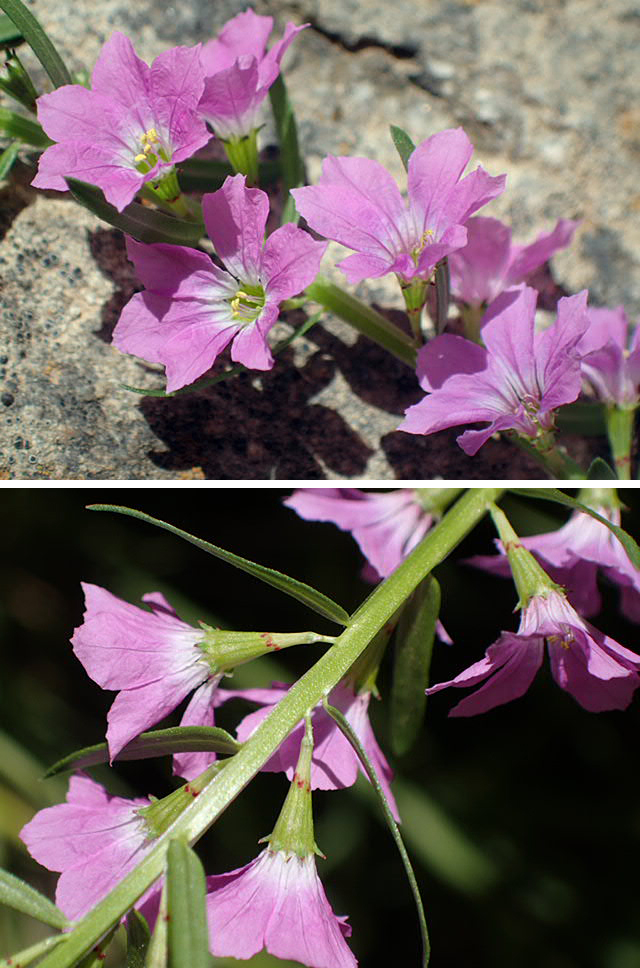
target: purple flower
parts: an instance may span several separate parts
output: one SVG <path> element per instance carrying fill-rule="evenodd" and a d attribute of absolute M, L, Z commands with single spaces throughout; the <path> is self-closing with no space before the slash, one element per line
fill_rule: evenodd
<path fill-rule="evenodd" d="M 127 239 L 128 253 L 147 290 L 134 296 L 124 308 L 112 337 L 117 349 L 166 366 L 168 393 L 190 384 L 210 368 L 223 349 L 233 340 L 230 357 L 250 368 L 268 370 L 274 363 L 266 336 L 279 317 L 280 303 L 303 290 L 316 277 L 326 244 L 317 242 L 293 224 L 282 225 L 264 241 L 264 232 L 269 210 L 268 196 L 262 190 L 246 188 L 244 175 L 229 176 L 220 190 L 202 197 L 206 229 L 226 269 L 220 269 L 201 251 L 162 243 L 147 245 Z"/>
<path fill-rule="evenodd" d="M 314 745 L 311 773 L 311 789 L 335 790 L 353 785 L 362 769 L 358 757 L 331 717 L 318 705 L 312 713 Z M 368 710 L 371 694 L 368 690 L 356 695 L 349 685 L 341 682 L 328 696 L 329 703 L 339 709 L 350 723 L 372 762 L 395 817 L 400 819 L 390 785 L 393 773 L 376 740 L 368 716 Z M 265 704 L 263 708 L 247 715 L 240 723 L 237 729 L 238 741 L 245 742 L 270 712 L 272 707 L 288 692 L 289 685 L 274 683 L 270 690 L 244 690 L 244 697 Z M 289 780 L 293 779 L 305 726 L 301 722 L 288 736 L 262 769 L 268 772 L 285 772 Z"/>
<path fill-rule="evenodd" d="M 608 404 L 624 408 L 636 407 L 640 401 L 640 327 L 630 325 L 623 307 L 619 305 L 616 309 L 588 308 L 589 327 L 580 344 L 580 349 L 583 354 L 582 371 L 589 387 L 596 398 Z"/>
<path fill-rule="evenodd" d="M 468 430 L 456 439 L 462 449 L 472 457 L 496 431 L 512 430 L 533 441 L 553 430 L 556 408 L 578 399 L 582 381 L 578 344 L 588 324 L 586 312 L 587 291 L 559 300 L 557 321 L 544 331 L 535 332 L 536 291 L 527 286 L 501 293 L 493 304 L 481 333 L 486 348 L 461 337 L 449 334 L 438 336 L 419 351 L 418 376 L 428 396 L 407 410 L 405 419 L 398 429 L 417 434 L 430 434 L 455 425 L 488 421 L 484 430 Z"/>
<path fill-rule="evenodd" d="M 352 933 L 345 916 L 336 916 L 332 911 L 317 873 L 314 855 L 298 856 L 294 852 L 276 851 L 267 848 L 254 860 L 243 868 L 207 878 L 207 911 L 212 952 L 215 956 L 248 959 L 264 948 L 278 958 L 292 960 L 314 968 L 355 968 L 357 961 L 344 940 Z"/>
<path fill-rule="evenodd" d="M 414 279 L 428 280 L 436 264 L 447 255 L 466 244 L 467 234 L 464 225 L 472 214 L 503 191 L 506 176 L 491 177 L 480 167 L 461 179 L 474 149 L 462 128 L 441 131 L 422 142 L 410 156 L 408 170 L 408 207 L 391 175 L 377 161 L 355 157 L 327 157 L 323 164 L 323 173 L 317 186 L 299 188 L 292 191 L 298 210 L 312 228 L 327 238 L 335 240 L 356 251 L 339 264 L 351 284 L 368 277 L 379 277 L 394 271 L 405 284 Z"/>
<path fill-rule="evenodd" d="M 526 692 L 542 662 L 546 641 L 553 678 L 586 709 L 593 712 L 627 708 L 639 683 L 640 657 L 596 629 L 580 617 L 568 602 L 564 594 L 549 590 L 546 594 L 533 596 L 522 610 L 518 633 L 506 632 L 487 650 L 484 658 L 472 665 L 453 679 L 430 687 L 426 692 L 432 694 L 448 687 L 470 687 L 487 680 L 481 688 L 455 706 L 449 713 L 453 716 L 468 716 L 483 712 L 521 696 Z"/>
<path fill-rule="evenodd" d="M 198 108 L 200 115 L 210 123 L 218 137 L 224 140 L 239 139 L 249 136 L 258 126 L 258 113 L 269 89 L 278 76 L 281 61 L 293 38 L 308 25 L 296 26 L 292 23 L 287 23 L 283 38 L 267 52 L 266 44 L 273 27 L 273 18 L 259 16 L 249 9 L 239 14 L 227 23 L 217 38 L 206 43 L 201 50 L 201 59 L 205 76 L 204 90 Z"/>
<path fill-rule="evenodd" d="M 431 527 L 434 521 L 433 515 L 426 510 L 413 489 L 401 489 L 385 493 L 365 492 L 355 488 L 301 488 L 283 502 L 306 520 L 332 522 L 343 530 L 350 531 L 369 563 L 373 572 L 372 580 L 376 581 L 389 575 L 414 548 Z"/>
<path fill-rule="evenodd" d="M 56 903 L 67 917 L 73 920 L 81 919 L 140 861 L 153 845 L 147 838 L 147 826 L 138 811 L 152 802 L 146 798 L 131 800 L 109 795 L 104 788 L 87 776 L 81 774 L 71 777 L 66 802 L 41 810 L 19 833 L 34 859 L 50 870 L 61 872 L 56 891 Z M 136 905 L 152 923 L 158 911 L 160 891 L 157 886 L 149 889 Z"/>
<path fill-rule="evenodd" d="M 40 188 L 67 191 L 66 177 L 75 177 L 99 186 L 109 201 L 121 212 L 146 182 L 157 181 L 177 163 L 188 158 L 209 141 L 211 135 L 195 111 L 205 86 L 199 48 L 176 47 L 159 55 L 150 67 L 137 56 L 130 39 L 116 31 L 104 46 L 93 71 L 91 91 L 80 85 L 66 85 L 38 98 L 38 118 L 49 137 L 57 143 L 45 150 L 40 159 L 38 172 L 32 184 Z"/>
<path fill-rule="evenodd" d="M 510 228 L 498 220 L 484 217 L 473 217 L 466 222 L 467 242 L 465 246 L 452 253 L 449 260 L 452 294 L 458 300 L 468 305 L 478 306 L 490 304 L 501 292 L 527 280 L 528 276 L 547 261 L 555 252 L 569 245 L 579 221 L 560 219 L 550 233 L 542 234 L 529 246 L 513 245 Z"/>
<path fill-rule="evenodd" d="M 533 554 L 557 583 L 565 587 L 571 604 L 584 616 L 595 615 L 601 608 L 601 599 L 597 584 L 597 572 L 600 567 L 608 579 L 622 587 L 621 606 L 625 615 L 633 621 L 640 622 L 640 572 L 634 568 L 620 542 L 605 525 L 581 511 L 575 511 L 564 525 L 557 530 L 520 539 L 521 544 Z M 496 541 L 501 554 L 489 556 L 475 556 L 468 563 L 508 578 L 511 573 L 507 556 L 503 553 L 501 543 Z M 620 509 L 594 504 L 593 509 L 616 525 L 620 525 Z"/>
<path fill-rule="evenodd" d="M 213 695 L 221 676 L 212 676 L 212 670 L 200 645 L 205 640 L 205 630 L 195 628 L 182 621 L 160 593 L 151 593 L 142 597 L 149 607 L 149 612 L 123 601 L 99 586 L 83 583 L 86 605 L 83 624 L 75 630 L 72 641 L 74 652 L 91 678 L 103 688 L 119 691 L 108 713 L 107 741 L 112 759 L 135 737 L 173 711 L 192 690 L 197 689 L 185 712 L 181 725 L 213 725 Z M 181 774 L 190 779 L 216 758 L 211 754 L 184 754 L 176 758 L 178 766 L 186 762 L 185 757 L 208 758 L 201 768 Z"/>

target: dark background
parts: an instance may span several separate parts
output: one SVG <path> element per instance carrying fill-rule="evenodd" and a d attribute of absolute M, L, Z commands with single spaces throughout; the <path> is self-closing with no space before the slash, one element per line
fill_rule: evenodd
<path fill-rule="evenodd" d="M 432 968 L 483 967 L 514 964 L 526 968 L 637 968 L 640 964 L 637 874 L 640 858 L 640 818 L 638 764 L 638 700 L 625 712 L 589 714 L 555 685 L 545 667 L 525 697 L 479 717 L 448 720 L 447 710 L 466 693 L 446 691 L 430 699 L 420 741 L 402 761 L 393 761 L 386 738 L 390 662 L 386 659 L 379 680 L 383 701 L 372 710 L 377 734 L 397 773 L 404 832 L 422 889 L 432 940 Z M 304 522 L 280 503 L 287 492 L 263 488 L 4 489 L 0 501 L 0 659 L 0 863 L 53 895 L 55 879 L 31 861 L 16 835 L 35 810 L 64 797 L 66 780 L 39 780 L 44 768 L 75 748 L 102 741 L 111 698 L 89 679 L 67 643 L 83 614 L 80 580 L 98 583 L 134 603 L 147 591 L 162 590 L 186 620 L 202 619 L 232 628 L 283 631 L 307 628 L 333 633 L 334 627 L 287 597 L 171 535 L 129 518 L 83 510 L 91 502 L 123 503 L 162 518 L 215 543 L 313 584 L 352 611 L 370 590 L 359 578 L 362 558 L 352 538 L 331 525 Z M 350 917 L 353 949 L 362 966 L 419 965 L 418 928 L 401 864 L 364 780 L 350 790 L 315 794 L 316 840 L 328 859 L 318 863 L 333 909 Z M 514 587 L 461 564 L 468 554 L 490 551 L 493 531 L 486 520 L 437 572 L 443 587 L 442 618 L 456 645 L 436 645 L 432 681 L 448 679 L 479 658 L 501 630 L 517 628 Z M 257 840 L 271 830 L 288 785 L 281 775 L 263 774 L 256 779 L 200 844 L 207 873 L 217 873 L 246 864 L 258 852 Z M 163 795 L 175 785 L 166 759 L 94 769 L 94 776 L 119 795 Z M 273 677 L 294 679 L 316 655 L 299 648 L 239 669 L 233 685 L 267 685 Z M 509 497 L 502 504 L 524 533 L 545 530 L 566 519 L 567 513 L 556 505 Z M 637 628 L 618 614 L 616 589 L 603 585 L 604 609 L 593 622 L 629 648 L 640 652 Z M 0 908 L 0 957 L 43 935 L 29 920 Z M 639 493 L 625 490 L 627 529 L 640 536 Z M 249 708 L 235 703 L 223 709 L 219 722 L 230 729 Z M 256 965 L 284 964 L 262 957 Z"/>

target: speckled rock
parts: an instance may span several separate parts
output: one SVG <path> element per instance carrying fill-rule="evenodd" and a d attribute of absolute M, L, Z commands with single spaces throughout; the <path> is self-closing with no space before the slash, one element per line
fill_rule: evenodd
<path fill-rule="evenodd" d="M 534 465 L 502 441 L 491 441 L 472 461 L 455 446 L 456 430 L 419 439 L 395 430 L 405 408 L 422 395 L 411 371 L 331 317 L 287 350 L 270 373 L 244 376 L 191 396 L 168 399 L 135 396 L 121 386 L 163 387 L 159 369 L 117 353 L 108 343 L 120 310 L 137 286 L 118 234 L 60 195 L 32 191 L 27 156 L 0 193 L 0 272 L 0 477 L 69 479 L 288 479 L 529 478 L 540 476 Z M 508 172 L 508 190 L 485 211 L 511 221 L 518 240 L 527 241 L 563 216 L 583 219 L 573 247 L 553 260 L 557 292 L 590 288 L 594 304 L 624 304 L 635 314 L 640 305 L 637 165 L 640 154 L 639 71 L 640 7 L 629 0 L 613 0 L 604 7 L 593 0 L 433 0 L 427 4 L 399 0 L 392 6 L 379 0 L 259 0 L 256 10 L 274 15 L 281 26 L 288 19 L 310 23 L 287 55 L 287 82 L 297 110 L 310 180 L 317 179 L 325 153 L 356 153 L 378 158 L 402 181 L 403 171 L 387 133 L 390 121 L 407 129 L 416 142 L 445 127 L 462 124 L 476 145 L 474 160 L 495 173 Z M 74 69 L 91 65 L 113 29 L 125 30 L 148 61 L 169 45 L 204 40 L 246 5 L 238 0 L 162 5 L 145 0 L 133 5 L 113 0 L 37 0 L 30 5 Z M 377 280 L 356 290 L 394 318 L 402 306 L 391 280 Z M 282 336 L 300 321 L 292 314 L 279 326 Z"/>

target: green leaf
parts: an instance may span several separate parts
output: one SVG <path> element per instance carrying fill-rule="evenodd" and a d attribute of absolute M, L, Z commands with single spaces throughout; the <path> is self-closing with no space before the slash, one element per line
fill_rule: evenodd
<path fill-rule="evenodd" d="M 126 920 L 127 941 L 126 968 L 145 968 L 146 953 L 150 942 L 150 932 L 146 918 L 133 908 L 129 913 Z"/>
<path fill-rule="evenodd" d="M 395 125 L 390 125 L 390 131 L 392 140 L 406 170 L 408 170 L 409 159 L 416 147 L 409 135 L 401 128 Z"/>
<path fill-rule="evenodd" d="M 291 596 L 332 621 L 347 626 L 351 620 L 348 613 L 339 605 L 317 590 L 299 581 L 274 570 L 250 561 L 194 536 L 176 527 L 137 510 L 125 507 L 103 504 L 88 505 L 89 510 L 109 511 L 125 514 L 154 525 L 178 536 L 210 554 L 227 562 Z"/>
<path fill-rule="evenodd" d="M 47 136 L 39 123 L 6 108 L 0 108 L 0 131 L 7 135 L 33 147 L 45 148 L 54 143 Z"/>
<path fill-rule="evenodd" d="M 116 208 L 107 202 L 101 190 L 95 186 L 72 178 L 65 178 L 69 189 L 75 199 L 104 221 L 140 241 L 147 243 L 163 242 L 173 244 L 192 246 L 198 243 L 203 233 L 202 226 L 198 223 L 180 219 L 152 209 L 135 202 L 130 203 L 121 213 Z"/>
<path fill-rule="evenodd" d="M 426 706 L 425 690 L 428 685 L 430 665 L 441 598 L 439 585 L 435 578 L 428 576 L 416 589 L 403 608 L 396 634 L 396 639 L 390 709 L 391 744 L 395 755 L 403 755 L 411 748 L 420 730 Z"/>
<path fill-rule="evenodd" d="M 0 14 L 0 45 L 8 45 L 16 44 L 23 40 L 22 33 L 13 22 L 10 17 L 5 14 Z"/>
<path fill-rule="evenodd" d="M 560 432 L 585 436 L 604 436 L 606 432 L 606 413 L 604 403 L 580 400 L 559 408 L 557 416 L 557 425 Z"/>
<path fill-rule="evenodd" d="M 40 921 L 58 929 L 62 929 L 68 925 L 67 918 L 49 899 L 17 877 L 0 868 L 0 903 L 27 914 Z"/>
<path fill-rule="evenodd" d="M 597 512 L 577 500 L 566 495 L 554 488 L 509 488 L 515 493 L 538 499 L 547 500 L 561 504 L 574 510 L 578 510 L 588 514 L 609 528 L 622 544 L 629 559 L 636 569 L 640 569 L 640 548 L 633 538 L 620 527 L 613 524 Z"/>
<path fill-rule="evenodd" d="M 0 6 L 18 29 L 26 41 L 31 47 L 56 88 L 72 83 L 71 77 L 60 55 L 37 19 L 20 0 L 0 0 Z"/>
<path fill-rule="evenodd" d="M 323 705 L 325 710 L 333 719 L 358 756 L 377 795 L 390 831 L 400 854 L 417 910 L 423 945 L 423 968 L 428 965 L 430 956 L 430 942 L 424 909 L 416 877 L 396 822 L 389 805 L 374 767 L 358 737 L 342 712 L 329 704 L 325 698 Z"/>
<path fill-rule="evenodd" d="M 226 178 L 234 174 L 232 166 L 226 161 L 192 158 L 179 163 L 178 174 L 179 185 L 182 190 L 188 192 L 211 192 L 220 188 Z M 278 161 L 269 161 L 259 162 L 259 184 L 263 186 L 275 183 L 280 175 L 280 165 Z"/>
<path fill-rule="evenodd" d="M 242 745 L 223 729 L 216 727 L 192 726 L 194 727 L 174 727 L 143 733 L 124 747 L 115 759 L 120 760 L 128 760 L 143 759 L 183 752 L 213 752 L 231 755 L 238 751 Z M 108 743 L 100 743 L 71 753 L 53 765 L 45 774 L 45 778 L 70 770 L 80 769 L 109 761 Z"/>
<path fill-rule="evenodd" d="M 0 958 L 0 968 L 24 968 L 37 958 L 38 958 L 66 940 L 67 936 L 63 934 L 59 934 L 44 939 L 6 958 Z"/>
<path fill-rule="evenodd" d="M 111 930 L 82 960 L 77 963 L 77 968 L 103 968 L 104 963 L 106 956 L 106 952 L 114 937 L 119 925 L 115 925 Z"/>
<path fill-rule="evenodd" d="M 291 189 L 304 185 L 305 179 L 304 162 L 300 152 L 297 133 L 297 126 L 294 112 L 288 95 L 283 77 L 280 73 L 269 91 L 269 95 L 279 140 L 280 148 L 280 163 L 285 200 L 284 208 L 281 219 L 281 224 L 288 222 L 298 222 L 298 217 L 293 198 L 290 194 Z"/>
<path fill-rule="evenodd" d="M 588 469 L 586 476 L 587 480 L 618 480 L 618 477 L 616 473 L 604 459 L 597 457 L 592 462 Z"/>
<path fill-rule="evenodd" d="M 446 257 L 435 267 L 435 327 L 437 336 L 444 331 L 447 322 L 450 297 L 450 277 L 448 260 Z"/>
<path fill-rule="evenodd" d="M 8 145 L 0 155 L 0 182 L 4 181 L 8 176 L 19 154 L 20 147 L 19 143 L 14 141 Z"/>
<path fill-rule="evenodd" d="M 307 297 L 317 302 L 330 312 L 347 322 L 355 329 L 367 336 L 413 369 L 416 365 L 416 349 L 410 337 L 404 332 L 374 309 L 319 274 L 314 281 L 306 290 Z"/>
<path fill-rule="evenodd" d="M 205 903 L 206 885 L 204 870 L 195 852 L 181 839 L 172 839 L 169 845 L 167 855 L 167 895 L 169 968 L 209 968 L 211 961 L 208 944 L 208 928 Z"/>

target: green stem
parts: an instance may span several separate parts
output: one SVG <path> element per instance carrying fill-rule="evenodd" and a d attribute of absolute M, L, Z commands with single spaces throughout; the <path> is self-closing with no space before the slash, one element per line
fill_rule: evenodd
<path fill-rule="evenodd" d="M 472 488 L 460 499 L 396 570 L 378 586 L 354 614 L 349 625 L 325 655 L 295 683 L 238 753 L 226 763 L 224 768 L 201 792 L 158 840 L 147 856 L 69 933 L 62 951 L 54 951 L 41 962 L 39 968 L 70 968 L 111 928 L 162 873 L 169 841 L 181 836 L 191 843 L 199 839 L 259 771 L 298 722 L 336 686 L 376 634 L 391 617 L 423 578 L 450 553 L 487 512 L 488 506 L 502 495 L 504 488 Z"/>
<path fill-rule="evenodd" d="M 228 158 L 235 172 L 246 175 L 246 187 L 257 186 L 259 174 L 257 140 L 258 129 L 254 129 L 251 134 L 243 138 L 225 140 L 221 139 Z"/>
<path fill-rule="evenodd" d="M 617 475 L 620 480 L 631 480 L 631 462 L 634 439 L 635 419 L 637 406 L 633 405 L 629 408 L 614 406 L 607 407 L 606 415 L 607 433 Z"/>
<path fill-rule="evenodd" d="M 586 471 L 568 456 L 563 449 L 557 446 L 552 447 L 546 446 L 542 448 L 537 447 L 528 439 L 514 432 L 508 432 L 507 437 L 541 465 L 548 473 L 552 479 L 586 480 Z"/>
<path fill-rule="evenodd" d="M 410 337 L 375 310 L 323 277 L 319 276 L 306 290 L 307 297 L 318 303 L 390 352 L 413 369 L 416 365 L 416 350 Z"/>

